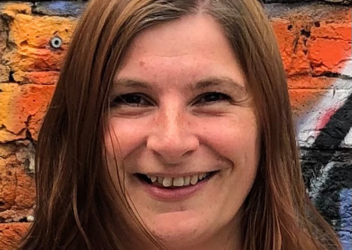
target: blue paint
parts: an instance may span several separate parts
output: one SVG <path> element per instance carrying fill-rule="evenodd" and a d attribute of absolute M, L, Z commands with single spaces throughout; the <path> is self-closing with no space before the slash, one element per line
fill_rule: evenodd
<path fill-rule="evenodd" d="M 49 9 L 51 9 L 55 11 L 67 11 L 69 6 L 68 2 L 60 1 L 51 3 L 48 5 Z"/>
<path fill-rule="evenodd" d="M 340 207 L 339 212 L 340 210 L 341 225 L 339 234 L 341 242 L 344 248 L 342 249 L 347 250 L 352 250 L 352 217 L 351 219 L 352 211 L 352 189 L 343 189 L 340 193 Z"/>

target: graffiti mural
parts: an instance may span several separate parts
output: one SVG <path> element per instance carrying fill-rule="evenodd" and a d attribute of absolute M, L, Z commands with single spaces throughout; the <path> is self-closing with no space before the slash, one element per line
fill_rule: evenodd
<path fill-rule="evenodd" d="M 330 92 L 323 97 L 318 105 L 318 112 L 312 112 L 309 116 L 301 118 L 301 124 L 298 124 L 298 136 L 300 145 L 302 148 L 302 166 L 306 185 L 310 196 L 316 206 L 330 224 L 334 226 L 339 235 L 345 250 L 352 250 L 352 154 L 351 150 L 352 142 L 352 84 L 349 79 L 352 72 L 350 69 L 341 73 L 343 79 L 336 80 Z M 319 126 L 314 128 L 315 124 Z"/>
<path fill-rule="evenodd" d="M 297 143 L 301 150 L 301 156 L 302 170 L 308 194 L 317 208 L 323 216 L 334 228 L 338 234 L 345 250 L 352 250 L 352 94 L 352 63 L 351 44 L 352 36 L 350 7 L 324 6 L 314 3 L 307 4 L 300 3 L 290 5 L 277 9 L 278 4 L 269 4 L 266 8 L 269 15 L 273 21 L 273 25 L 278 37 L 279 44 L 288 78 L 291 101 L 296 122 Z"/>
<path fill-rule="evenodd" d="M 340 229 L 339 234 L 345 250 L 352 250 L 352 243 L 351 245 L 352 239 L 351 234 L 352 222 L 351 218 L 352 214 L 351 203 L 352 205 L 352 189 L 345 189 L 340 192 L 340 214 L 341 218 Z"/>

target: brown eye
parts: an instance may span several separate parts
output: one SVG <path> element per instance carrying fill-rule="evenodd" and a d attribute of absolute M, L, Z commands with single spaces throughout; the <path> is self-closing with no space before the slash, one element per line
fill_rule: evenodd
<path fill-rule="evenodd" d="M 206 104 L 215 102 L 224 101 L 230 101 L 231 99 L 231 97 L 225 94 L 216 92 L 209 92 L 211 93 L 206 93 L 201 96 L 197 102 L 198 103 L 203 104 L 201 103 L 206 103 Z"/>
<path fill-rule="evenodd" d="M 135 107 L 145 106 L 150 105 L 150 103 L 143 95 L 139 94 L 126 94 L 118 96 L 113 100 L 112 106 L 118 106 L 125 105 Z"/>

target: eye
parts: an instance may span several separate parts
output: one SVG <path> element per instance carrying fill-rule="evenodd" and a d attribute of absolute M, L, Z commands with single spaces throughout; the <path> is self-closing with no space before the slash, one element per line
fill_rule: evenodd
<path fill-rule="evenodd" d="M 111 106 L 121 106 L 123 105 L 135 107 L 147 106 L 151 104 L 151 102 L 147 100 L 147 98 L 141 94 L 135 93 L 131 93 L 133 94 L 125 94 L 117 96 L 112 102 Z"/>
<path fill-rule="evenodd" d="M 208 104 L 223 101 L 231 101 L 231 97 L 225 94 L 217 92 L 211 92 L 203 94 L 202 94 L 196 102 L 198 104 Z"/>

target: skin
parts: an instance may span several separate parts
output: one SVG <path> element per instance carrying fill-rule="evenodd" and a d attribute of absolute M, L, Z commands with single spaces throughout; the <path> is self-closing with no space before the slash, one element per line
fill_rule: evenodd
<path fill-rule="evenodd" d="M 109 169 L 113 175 L 118 174 L 125 176 L 125 187 L 130 200 L 146 226 L 168 249 L 198 250 L 241 249 L 241 207 L 252 186 L 256 175 L 259 159 L 260 145 L 259 141 L 260 135 L 251 96 L 246 90 L 245 78 L 230 46 L 219 24 L 208 15 L 198 14 L 150 28 L 139 34 L 130 46 L 123 64 L 116 74 L 114 87 L 110 94 L 112 100 L 109 121 L 110 130 L 106 134 L 106 149 L 110 160 Z M 146 191 L 142 182 L 136 177 L 136 173 L 164 176 L 186 176 L 190 173 L 210 172 L 219 171 L 189 198 L 169 201 L 155 198 Z M 115 169 L 114 156 L 124 165 Z M 112 179 L 118 185 L 117 179 Z"/>

